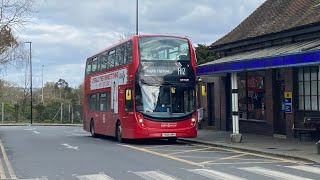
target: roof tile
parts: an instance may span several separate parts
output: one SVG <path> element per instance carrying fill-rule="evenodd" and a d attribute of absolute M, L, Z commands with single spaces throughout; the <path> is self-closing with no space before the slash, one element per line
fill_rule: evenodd
<path fill-rule="evenodd" d="M 268 0 L 259 7 L 248 17 L 245 20 L 229 33 L 211 45 L 214 46 L 219 46 L 242 40 L 253 38 L 260 36 L 288 30 L 311 24 L 318 23 L 320 22 L 320 0 Z"/>

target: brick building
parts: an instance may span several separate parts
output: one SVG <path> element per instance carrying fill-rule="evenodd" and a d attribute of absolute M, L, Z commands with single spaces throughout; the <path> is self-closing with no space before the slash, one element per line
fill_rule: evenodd
<path fill-rule="evenodd" d="M 239 25 L 229 33 L 211 45 L 210 50 L 220 59 L 197 66 L 197 72 L 202 81 L 199 85 L 199 92 L 202 86 L 206 87 L 206 95 L 199 95 L 199 106 L 205 108 L 205 124 L 219 130 L 231 130 L 233 126 L 232 116 L 236 113 L 239 118 L 240 132 L 291 137 L 293 133 L 292 128 L 293 124 L 301 124 L 305 116 L 320 116 L 320 73 L 319 69 L 320 61 L 320 0 L 267 0 Z M 237 87 L 237 97 L 238 111 L 232 112 L 232 98 L 231 79 L 232 73 L 236 75 Z"/>

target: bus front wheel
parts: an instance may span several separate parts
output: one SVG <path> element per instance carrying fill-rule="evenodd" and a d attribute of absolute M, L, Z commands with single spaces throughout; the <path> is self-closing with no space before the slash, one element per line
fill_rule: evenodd
<path fill-rule="evenodd" d="M 96 133 L 95 133 L 93 120 L 91 120 L 90 125 L 90 132 L 92 137 L 96 137 Z"/>
<path fill-rule="evenodd" d="M 121 123 L 119 120 L 116 127 L 116 138 L 119 143 L 123 143 L 122 132 L 122 128 Z"/>

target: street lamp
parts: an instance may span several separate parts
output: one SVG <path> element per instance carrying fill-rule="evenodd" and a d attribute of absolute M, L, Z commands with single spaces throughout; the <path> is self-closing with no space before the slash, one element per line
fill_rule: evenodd
<path fill-rule="evenodd" d="M 32 42 L 25 42 L 23 43 L 29 44 L 30 55 L 29 59 L 30 57 L 30 107 L 31 117 L 30 115 L 31 120 L 30 122 L 32 125 L 33 119 L 33 104 L 32 93 L 33 95 L 32 90 Z"/>
<path fill-rule="evenodd" d="M 43 71 L 44 65 L 42 65 L 42 97 L 41 95 L 42 99 L 42 104 L 44 102 L 44 98 L 43 87 L 44 82 L 43 81 Z"/>

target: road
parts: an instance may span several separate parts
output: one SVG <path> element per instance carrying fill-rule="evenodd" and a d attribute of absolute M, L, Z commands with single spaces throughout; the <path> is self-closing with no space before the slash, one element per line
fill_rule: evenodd
<path fill-rule="evenodd" d="M 61 126 L 63 127 L 47 126 L 0 126 L 1 149 L 2 153 L 0 164 L 0 179 L 10 179 L 67 180 L 133 180 L 137 179 L 166 180 L 184 180 L 223 179 L 237 180 L 250 179 L 258 180 L 277 179 L 284 179 L 297 180 L 320 179 L 320 166 L 312 164 L 304 164 L 300 162 L 284 159 L 220 148 L 203 145 L 179 142 L 176 144 L 170 144 L 166 141 L 162 140 L 154 141 L 131 141 L 125 144 L 119 144 L 111 138 L 103 137 L 93 138 L 79 127 Z"/>

